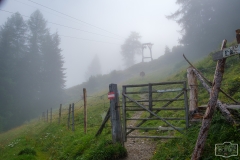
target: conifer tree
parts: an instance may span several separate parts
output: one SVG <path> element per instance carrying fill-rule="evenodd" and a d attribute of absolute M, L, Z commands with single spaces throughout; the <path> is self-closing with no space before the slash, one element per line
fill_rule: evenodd
<path fill-rule="evenodd" d="M 10 129 L 7 127 L 12 127 L 19 124 L 19 119 L 23 117 L 20 109 L 18 114 L 16 112 L 20 98 L 18 95 L 18 85 L 21 83 L 19 77 L 18 77 L 24 69 L 21 66 L 22 59 L 25 55 L 26 51 L 26 37 L 27 28 L 25 23 L 22 17 L 19 13 L 14 13 L 11 17 L 7 19 L 6 23 L 1 27 L 0 32 L 0 121 L 0 131 L 3 130 Z"/>
<path fill-rule="evenodd" d="M 47 28 L 46 27 L 46 22 L 43 16 L 39 10 L 38 10 L 31 14 L 29 21 L 28 19 L 28 24 L 30 32 L 29 38 L 28 43 L 29 41 L 29 47 L 28 54 L 26 58 L 28 67 L 27 73 L 28 81 L 27 80 L 28 86 L 29 94 L 32 98 L 32 102 L 35 107 L 41 107 L 35 104 L 39 104 L 41 100 L 40 97 L 42 93 L 42 81 L 43 61 L 43 54 L 41 49 L 41 45 L 43 41 L 43 40 L 48 33 L 49 32 Z"/>
<path fill-rule="evenodd" d="M 60 44 L 60 39 L 57 33 L 52 35 L 46 27 L 46 22 L 44 19 L 42 14 L 37 9 L 26 23 L 19 13 L 12 15 L 0 29 L 0 132 L 16 126 L 27 120 L 33 118 L 43 111 L 50 108 L 57 107 L 62 102 L 62 98 L 64 86 L 64 77 L 63 60 L 59 46 Z"/>
<path fill-rule="evenodd" d="M 42 100 L 43 98 L 45 106 L 47 104 L 48 106 L 60 104 L 61 103 L 61 99 L 63 95 L 63 90 L 65 86 L 64 84 L 65 82 L 64 77 L 65 79 L 64 72 L 63 63 L 63 59 L 61 53 L 61 49 L 59 48 L 60 40 L 60 39 L 57 33 L 53 35 L 47 34 L 44 38 L 41 48 L 43 55 L 43 63 L 42 78 L 42 82 L 44 82 L 42 85 L 42 93 L 41 98 Z"/>
<path fill-rule="evenodd" d="M 134 58 L 136 54 L 140 54 L 141 52 L 141 44 L 139 40 L 142 37 L 138 34 L 140 33 L 135 32 L 131 32 L 130 36 L 125 40 L 125 42 L 121 47 L 121 53 L 123 57 L 124 61 L 126 67 L 129 67 L 135 63 Z"/>
<path fill-rule="evenodd" d="M 89 66 L 85 74 L 85 76 L 87 80 L 91 77 L 94 76 L 101 75 L 101 65 L 100 60 L 98 56 L 99 55 L 95 55 L 95 56 Z"/>
<path fill-rule="evenodd" d="M 176 0 L 176 3 L 180 6 L 178 10 L 174 13 L 166 17 L 173 20 L 174 20 L 181 26 L 182 30 L 181 29 L 182 36 L 179 41 L 183 46 L 184 44 L 185 52 L 183 53 L 188 53 L 202 58 L 202 54 L 207 54 L 212 51 L 216 50 L 223 39 L 228 39 L 226 40 L 232 41 L 235 37 L 235 30 L 239 28 L 240 24 L 238 17 L 240 13 L 239 7 L 240 5 L 240 1 L 236 0 L 231 1 L 231 2 L 224 0 Z"/>

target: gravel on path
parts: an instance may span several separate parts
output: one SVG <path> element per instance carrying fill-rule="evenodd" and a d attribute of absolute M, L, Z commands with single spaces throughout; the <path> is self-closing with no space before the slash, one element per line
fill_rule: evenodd
<path fill-rule="evenodd" d="M 124 145 L 127 150 L 128 154 L 129 155 L 125 158 L 120 160 L 149 160 L 153 155 L 156 149 L 156 143 L 153 141 L 149 139 L 137 138 L 127 138 L 127 141 Z M 135 112 L 135 114 L 131 117 L 134 118 L 140 118 L 142 112 Z M 133 136 L 136 135 L 140 135 L 140 133 L 136 130 L 129 134 L 129 135 Z M 136 122 L 134 121 L 129 121 L 128 126 L 134 126 Z"/>

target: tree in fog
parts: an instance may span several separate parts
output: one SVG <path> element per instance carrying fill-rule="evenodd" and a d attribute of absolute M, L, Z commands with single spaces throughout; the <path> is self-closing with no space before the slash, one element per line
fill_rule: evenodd
<path fill-rule="evenodd" d="M 26 51 L 26 37 L 27 27 L 22 17 L 19 13 L 17 13 L 12 15 L 0 29 L 0 131 L 4 129 L 8 129 L 9 124 L 14 125 L 19 124 L 19 115 L 13 113 L 18 109 L 17 103 L 19 103 L 20 97 L 18 97 L 18 85 L 21 83 L 19 77 L 24 70 L 22 67 L 22 60 L 25 55 Z"/>
<path fill-rule="evenodd" d="M 86 73 L 85 74 L 86 79 L 88 80 L 90 77 L 100 75 L 102 74 L 101 69 L 101 65 L 100 60 L 98 56 L 99 55 L 95 55 L 95 56 L 91 62 L 88 68 L 87 69 Z"/>
<path fill-rule="evenodd" d="M 40 11 L 36 10 L 31 16 L 28 22 L 29 27 L 30 31 L 29 42 L 28 63 L 29 66 L 28 73 L 29 80 L 28 81 L 29 85 L 28 86 L 33 98 L 35 106 L 42 107 L 37 110 L 42 110 L 50 107 L 55 104 L 60 103 L 60 99 L 63 91 L 65 81 L 64 80 L 63 66 L 63 62 L 61 54 L 61 49 L 59 48 L 60 40 L 58 34 L 51 35 L 49 31 L 46 27 L 46 21 Z"/>
<path fill-rule="evenodd" d="M 121 47 L 121 53 L 123 57 L 124 62 L 126 67 L 128 67 L 134 64 L 134 58 L 136 54 L 141 54 L 141 44 L 139 40 L 142 37 L 138 34 L 140 33 L 135 32 L 131 32 L 130 36 L 126 39 L 124 44 Z"/>
<path fill-rule="evenodd" d="M 64 85 L 63 60 L 61 54 L 61 49 L 59 48 L 60 40 L 57 33 L 52 35 L 46 27 L 46 22 L 40 12 L 36 11 L 31 16 L 26 24 L 19 13 L 13 14 L 0 29 L 0 105 L 0 132 L 11 128 L 21 124 L 23 122 L 37 116 L 48 108 L 57 107 L 61 102 L 61 96 L 63 92 Z"/>
<path fill-rule="evenodd" d="M 174 13 L 167 17 L 176 21 L 182 28 L 181 33 L 182 33 L 182 37 L 179 42 L 184 45 L 186 51 L 190 54 L 203 54 L 201 53 L 207 54 L 211 51 L 218 49 L 219 44 L 221 43 L 223 39 L 227 39 L 228 41 L 232 41 L 235 37 L 235 30 L 239 28 L 240 22 L 238 19 L 238 15 L 240 14 L 239 5 L 240 7 L 240 0 L 234 0 L 230 1 L 222 0 L 177 0 L 176 3 L 180 5 L 179 9 Z"/>
<path fill-rule="evenodd" d="M 28 66 L 27 73 L 29 78 L 27 86 L 28 84 L 29 93 L 32 97 L 34 101 L 35 102 L 40 100 L 42 86 L 43 81 L 41 80 L 43 72 L 43 54 L 44 54 L 41 47 L 42 47 L 42 43 L 47 35 L 49 31 L 46 27 L 46 21 L 43 17 L 43 16 L 39 10 L 38 10 L 31 14 L 29 21 L 28 19 L 28 24 L 30 32 L 29 39 L 29 49 L 26 61 Z"/>
<path fill-rule="evenodd" d="M 165 55 L 167 55 L 171 53 L 170 48 L 167 46 L 165 46 L 165 52 L 164 50 Z"/>
<path fill-rule="evenodd" d="M 42 52 L 43 56 L 43 62 L 41 74 L 42 75 L 41 79 L 43 83 L 41 85 L 41 100 L 45 100 L 42 103 L 42 105 L 46 105 L 50 106 L 57 105 L 61 102 L 61 99 L 63 94 L 63 90 L 65 86 L 65 79 L 64 81 L 65 75 L 64 77 L 63 59 L 61 53 L 62 50 L 59 47 L 60 43 L 60 39 L 57 33 L 53 35 L 47 34 L 44 38 L 41 47 Z"/>

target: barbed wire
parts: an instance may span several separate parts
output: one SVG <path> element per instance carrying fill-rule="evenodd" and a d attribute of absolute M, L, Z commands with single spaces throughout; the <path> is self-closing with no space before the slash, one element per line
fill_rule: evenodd
<path fill-rule="evenodd" d="M 60 124 L 66 124 L 63 126 L 68 126 L 68 121 L 71 123 L 70 126 L 73 125 L 72 120 L 72 105 L 73 103 L 68 104 L 70 105 L 66 105 L 61 108 L 61 116 L 59 116 L 59 113 L 52 113 L 52 115 L 49 113 L 44 115 L 39 119 L 41 120 L 49 123 L 58 122 L 58 124 L 60 120 Z M 101 107 L 102 106 L 104 110 L 102 111 L 106 112 L 108 108 L 106 107 L 106 103 L 107 93 L 105 93 L 101 95 L 90 95 L 85 97 L 90 98 L 92 99 L 90 102 L 91 103 L 87 103 L 87 107 L 96 106 L 96 105 Z M 79 104 L 79 102 L 83 101 L 83 99 L 79 99 L 74 102 L 74 125 L 79 126 L 84 125 L 83 117 L 82 119 L 80 116 L 82 114 L 84 113 L 79 111 L 84 110 L 82 110 L 83 106 L 83 104 L 77 105 L 75 104 Z M 100 127 L 101 125 L 100 121 L 95 123 L 89 123 L 88 121 L 87 125 L 90 127 Z M 71 108 L 69 111 L 69 106 L 71 106 Z M 103 116 L 101 115 L 99 114 L 99 116 Z M 60 112 L 60 107 L 59 110 Z M 47 118 L 45 117 L 48 116 Z M 64 123 L 62 122 L 65 121 Z M 91 98 L 95 98 L 93 99 Z M 107 125 L 106 127 L 108 127 Z M 76 107 L 77 106 L 79 107 Z M 103 120 L 103 117 L 102 118 Z"/>

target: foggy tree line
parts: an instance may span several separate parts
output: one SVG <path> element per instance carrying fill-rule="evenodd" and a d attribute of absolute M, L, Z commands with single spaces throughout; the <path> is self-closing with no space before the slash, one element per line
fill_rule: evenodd
<path fill-rule="evenodd" d="M 239 7 L 240 5 L 240 1 L 238 0 L 227 1 L 225 0 L 176 0 L 176 3 L 179 4 L 179 9 L 174 13 L 166 17 L 172 20 L 175 20 L 181 27 L 181 32 L 182 36 L 179 40 L 180 45 L 173 48 L 176 51 L 173 51 L 175 55 L 185 53 L 190 59 L 200 58 L 209 53 L 213 51 L 219 50 L 222 40 L 226 39 L 230 42 L 235 40 L 235 30 L 240 28 L 240 22 L 238 16 L 240 13 Z M 177 49 L 178 47 L 179 51 Z"/>
<path fill-rule="evenodd" d="M 64 77 L 63 60 L 59 46 L 60 42 L 60 39 L 57 33 L 51 34 L 47 27 L 47 23 L 42 14 L 38 10 L 33 13 L 27 21 L 24 21 L 23 17 L 18 13 L 13 14 L 0 28 L 0 131 L 4 131 L 16 126 L 39 115 L 44 111 L 59 104 L 63 94 L 64 84 L 65 84 Z"/>

